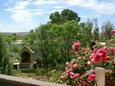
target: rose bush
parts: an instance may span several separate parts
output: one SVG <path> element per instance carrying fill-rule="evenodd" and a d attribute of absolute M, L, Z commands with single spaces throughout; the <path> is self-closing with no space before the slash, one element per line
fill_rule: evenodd
<path fill-rule="evenodd" d="M 95 72 L 95 71 L 90 74 L 87 74 L 87 71 L 92 70 L 94 70 L 96 66 L 97 67 L 102 67 L 106 69 L 114 70 L 115 68 L 115 58 L 114 60 L 115 54 L 115 48 L 113 47 L 111 48 L 110 46 L 109 48 L 105 47 L 95 48 L 92 50 L 88 48 L 80 48 L 80 44 L 81 45 L 79 41 L 75 41 L 74 43 L 73 41 L 72 47 L 72 51 L 71 49 L 70 53 L 74 59 L 69 62 L 66 62 L 65 72 L 62 74 L 61 79 L 67 83 L 68 84 L 70 84 L 74 86 L 84 86 L 88 83 L 89 84 L 94 83 L 96 77 Z M 112 31 L 113 34 L 115 34 L 115 31 Z"/>

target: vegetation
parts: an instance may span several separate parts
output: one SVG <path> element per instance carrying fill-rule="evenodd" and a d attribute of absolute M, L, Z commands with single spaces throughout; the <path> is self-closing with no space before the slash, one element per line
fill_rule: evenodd
<path fill-rule="evenodd" d="M 70 61 L 72 58 L 70 54 L 71 46 L 73 41 L 78 40 L 81 42 L 81 47 L 90 47 L 90 44 L 91 40 L 95 40 L 93 41 L 99 40 L 97 41 L 101 40 L 104 41 L 110 39 L 111 37 L 111 31 L 113 28 L 112 24 L 109 22 L 108 22 L 104 25 L 102 30 L 100 33 L 99 28 L 99 27 L 97 24 L 97 19 L 93 19 L 95 20 L 93 21 L 88 20 L 87 22 L 81 22 L 80 24 L 80 18 L 77 13 L 74 12 L 68 9 L 64 9 L 61 13 L 57 12 L 52 13 L 49 17 L 50 21 L 46 24 L 41 25 L 38 27 L 34 29 L 36 30 L 31 30 L 29 34 L 26 38 L 25 40 L 25 44 L 31 47 L 35 52 L 36 58 L 38 65 L 39 68 L 43 67 L 48 68 L 55 68 L 59 66 L 59 63 L 63 68 L 64 64 L 63 63 L 67 61 Z M 46 65 L 47 64 L 49 65 Z"/>
<path fill-rule="evenodd" d="M 73 57 L 71 54 L 75 52 L 72 51 L 71 45 L 76 41 L 80 41 L 81 43 L 81 48 L 85 47 L 86 48 L 90 48 L 90 44 L 92 40 L 95 41 L 100 41 L 104 42 L 107 41 L 112 38 L 111 30 L 113 30 L 113 25 L 109 22 L 104 23 L 101 28 L 99 27 L 97 23 L 97 19 L 94 19 L 94 21 L 88 20 L 86 21 L 88 22 L 81 22 L 79 17 L 78 14 L 73 11 L 68 9 L 65 9 L 61 12 L 55 12 L 51 14 L 50 14 L 48 23 L 44 24 L 41 25 L 33 30 L 31 30 L 27 36 L 25 38 L 16 34 L 9 35 L 5 35 L 0 33 L 0 73 L 7 74 L 12 74 L 12 63 L 16 61 L 13 60 L 20 59 L 20 46 L 15 45 L 11 44 L 18 39 L 24 39 L 24 45 L 26 45 L 30 47 L 34 52 L 34 59 L 37 63 L 37 69 L 35 69 L 32 73 L 38 76 L 42 75 L 47 76 L 48 79 L 53 82 L 60 82 L 60 78 L 59 77 L 61 74 L 64 69 L 65 71 L 65 62 L 72 62 L 70 61 L 74 58 Z M 80 55 L 85 55 L 82 53 L 80 53 Z M 81 64 L 82 64 L 82 62 L 78 63 Z M 25 72 L 23 71 L 22 71 L 23 73 Z M 52 72 L 53 70 L 53 74 Z"/>
<path fill-rule="evenodd" d="M 9 57 L 9 53 L 7 49 L 8 45 L 7 41 L 6 43 L 3 36 L 0 32 L 0 73 L 5 74 L 11 74 L 12 72 L 12 68 Z"/>
<path fill-rule="evenodd" d="M 94 81 L 96 77 L 95 70 L 96 67 L 104 67 L 102 68 L 110 70 L 115 71 L 115 57 L 114 59 L 115 53 L 115 44 L 114 47 L 112 46 L 114 43 L 113 44 L 109 44 L 109 46 L 107 45 L 108 43 L 103 47 L 103 46 L 98 47 L 98 44 L 94 45 L 95 46 L 92 50 L 88 48 L 80 48 L 80 42 L 76 41 L 78 42 L 75 41 L 72 46 L 72 52 L 73 50 L 72 56 L 75 58 L 70 61 L 71 62 L 66 62 L 65 65 L 66 65 L 65 67 L 65 71 L 62 75 L 61 77 L 64 82 L 73 86 L 79 85 L 84 86 L 90 85 L 92 86 L 94 85 Z M 112 30 L 113 35 L 112 40 L 114 40 L 115 42 L 115 30 Z M 114 80 L 115 76 L 112 76 L 111 79 Z"/>

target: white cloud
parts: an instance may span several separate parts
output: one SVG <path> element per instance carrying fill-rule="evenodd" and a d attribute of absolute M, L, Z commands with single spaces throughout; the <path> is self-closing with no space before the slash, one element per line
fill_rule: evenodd
<path fill-rule="evenodd" d="M 46 13 L 53 13 L 58 11 L 59 12 L 60 12 L 64 9 L 56 9 L 52 10 Z"/>
<path fill-rule="evenodd" d="M 26 10 L 15 10 L 11 16 L 16 22 L 26 22 L 31 23 L 32 21 L 32 13 L 30 11 Z"/>
<path fill-rule="evenodd" d="M 19 1 L 21 2 L 17 2 L 14 7 L 12 7 L 5 10 L 12 12 L 11 13 L 11 18 L 17 22 L 31 22 L 32 20 L 32 13 L 28 10 L 26 8 L 29 4 L 31 2 L 27 1 Z"/>
<path fill-rule="evenodd" d="M 44 12 L 40 11 L 38 11 L 33 14 L 34 15 L 44 15 Z"/>
<path fill-rule="evenodd" d="M 71 6 L 78 6 L 87 8 L 92 9 L 103 14 L 111 14 L 115 13 L 115 9 L 114 11 L 115 5 L 115 1 L 109 1 L 111 2 L 104 1 L 106 2 L 101 2 L 101 0 L 100 1 L 94 0 L 68 0 L 66 3 Z"/>
<path fill-rule="evenodd" d="M 55 0 L 35 0 L 37 1 L 33 2 L 33 4 L 38 5 L 51 4 L 55 4 L 59 3 Z"/>
<path fill-rule="evenodd" d="M 22 1 L 18 3 L 17 3 L 14 8 L 16 10 L 22 10 L 26 8 L 26 6 L 30 5 L 29 4 L 29 1 Z"/>
<path fill-rule="evenodd" d="M 98 14 L 96 15 L 82 15 L 79 17 L 84 18 L 97 18 L 102 16 Z"/>
<path fill-rule="evenodd" d="M 55 9 L 61 9 L 66 7 L 67 6 L 62 6 L 58 5 L 53 8 Z"/>
<path fill-rule="evenodd" d="M 31 3 L 31 0 L 24 0 L 17 2 L 14 6 L 7 9 L 5 10 L 11 12 L 11 15 L 10 15 L 13 20 L 17 22 L 18 22 L 22 23 L 20 22 L 24 23 L 24 22 L 28 23 L 32 23 L 33 18 L 32 17 L 36 15 L 42 15 L 47 12 L 44 11 L 44 9 L 41 9 L 37 7 L 34 9 L 29 8 L 27 7 L 33 4 L 34 6 L 38 6 L 37 5 L 37 3 L 41 2 L 41 4 L 45 3 L 46 4 L 52 4 L 56 2 L 52 0 L 51 0 L 44 2 L 46 1 L 42 0 L 33 1 L 33 3 Z M 36 4 L 34 4 L 35 2 Z"/>

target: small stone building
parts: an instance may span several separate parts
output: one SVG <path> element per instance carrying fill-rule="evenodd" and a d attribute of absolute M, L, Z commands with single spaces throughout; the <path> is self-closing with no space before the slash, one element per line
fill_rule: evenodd
<path fill-rule="evenodd" d="M 27 69 L 25 68 L 29 69 L 33 69 L 33 54 L 34 54 L 33 50 L 31 50 L 28 46 L 24 46 L 21 51 L 21 61 L 19 67 L 22 68 Z"/>

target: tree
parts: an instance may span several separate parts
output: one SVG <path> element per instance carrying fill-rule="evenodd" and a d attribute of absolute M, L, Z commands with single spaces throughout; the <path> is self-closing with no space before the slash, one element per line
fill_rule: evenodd
<path fill-rule="evenodd" d="M 102 25 L 101 32 L 101 39 L 105 41 L 106 40 L 107 40 L 111 39 L 112 33 L 111 32 L 113 29 L 113 24 L 110 23 L 112 22 L 108 21 Z"/>
<path fill-rule="evenodd" d="M 11 35 L 4 35 L 4 37 L 5 41 L 9 44 L 12 44 L 10 43 L 16 41 L 16 34 L 14 33 Z"/>
<path fill-rule="evenodd" d="M 58 24 L 62 24 L 68 21 L 70 21 L 74 20 L 78 22 L 80 21 L 80 17 L 78 17 L 78 14 L 73 11 L 68 9 L 64 9 L 61 13 L 57 12 L 52 13 L 49 17 L 50 18 L 50 22 L 53 23 Z"/>
<path fill-rule="evenodd" d="M 73 11 L 68 9 L 64 9 L 61 13 L 61 16 L 64 21 L 64 22 L 69 21 L 75 20 L 75 21 L 79 22 L 80 21 L 80 17 L 78 17 L 78 14 Z"/>
<path fill-rule="evenodd" d="M 35 31 L 29 34 L 26 40 L 30 45 L 33 49 L 34 50 L 38 60 L 38 64 L 41 64 L 38 66 L 47 67 L 52 67 L 52 64 L 55 68 L 56 64 L 62 64 L 68 60 L 68 61 L 72 60 L 70 58 L 70 53 L 72 42 L 75 42 L 73 41 L 78 40 L 85 44 L 86 45 L 81 45 L 83 46 L 88 45 L 86 41 L 90 41 L 90 39 L 88 39 L 92 36 L 90 35 L 89 34 L 90 28 L 91 29 L 93 28 L 88 26 L 90 26 L 90 24 L 85 24 L 85 29 L 82 29 L 80 24 L 77 21 L 74 20 L 70 21 L 66 21 L 68 22 L 61 24 L 63 25 L 52 24 L 50 23 L 42 25 L 35 29 Z M 83 30 L 88 30 L 87 33 L 83 33 Z M 85 41 L 84 43 L 84 39 L 86 39 Z M 85 36 L 87 35 L 88 33 L 88 36 Z M 85 34 L 86 34 L 86 35 L 82 35 Z M 27 41 L 30 40 L 32 41 Z M 32 35 L 33 34 L 35 35 Z M 49 65 L 46 65 L 47 64 Z"/>
<path fill-rule="evenodd" d="M 8 45 L 9 44 L 5 42 L 1 33 L 0 34 L 0 73 L 5 74 L 11 74 L 12 68 L 10 63 L 10 59 L 8 57 L 9 55 L 7 49 Z"/>
<path fill-rule="evenodd" d="M 81 35 L 82 35 L 81 40 L 81 44 L 85 47 L 89 46 L 91 39 L 92 41 L 93 35 L 92 37 L 93 24 L 91 20 L 86 21 L 88 22 L 82 23 L 80 25 L 82 30 Z"/>
<path fill-rule="evenodd" d="M 93 39 L 95 40 L 99 40 L 99 28 L 97 24 L 97 19 L 94 19 L 94 24 L 95 22 L 94 26 L 95 24 L 93 31 Z"/>
<path fill-rule="evenodd" d="M 50 19 L 51 19 L 50 23 L 45 24 L 38 26 L 40 27 L 35 28 L 35 30 L 30 32 L 30 34 L 26 37 L 27 39 L 25 40 L 27 44 L 29 44 L 35 52 L 37 58 L 36 58 L 39 65 L 39 67 L 46 67 L 46 68 L 50 67 L 50 68 L 58 66 L 56 65 L 59 64 L 63 65 L 62 64 L 67 61 L 70 61 L 72 57 L 70 55 L 71 46 L 74 41 L 80 41 L 82 45 L 80 46 L 88 46 L 90 41 L 92 40 L 92 35 L 93 23 L 90 21 L 83 23 L 80 24 L 79 21 L 80 18 L 78 17 L 77 13 L 74 12 L 70 10 L 66 9 L 61 12 L 62 13 L 56 12 L 50 15 Z"/>
<path fill-rule="evenodd" d="M 51 23 L 62 24 L 63 22 L 63 21 L 59 12 L 54 12 L 56 13 L 52 13 L 49 17 L 51 21 Z"/>

